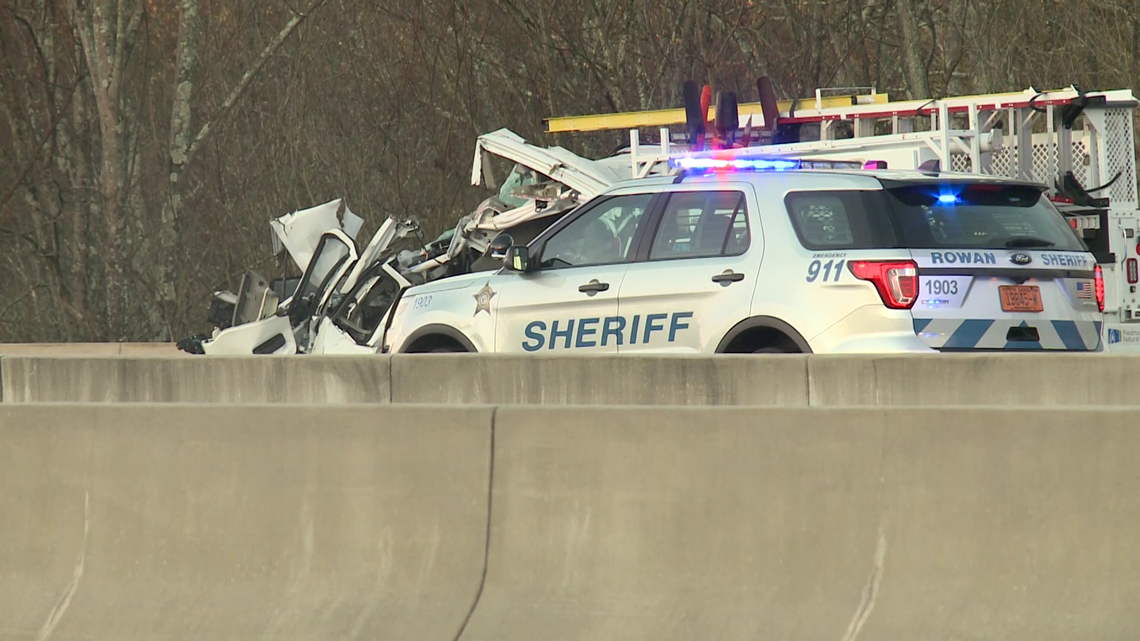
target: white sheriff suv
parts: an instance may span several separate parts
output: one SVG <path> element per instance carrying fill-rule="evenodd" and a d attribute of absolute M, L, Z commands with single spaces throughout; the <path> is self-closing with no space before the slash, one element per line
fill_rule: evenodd
<path fill-rule="evenodd" d="M 491 248 L 505 262 L 502 270 L 452 277 L 408 288 L 401 295 L 379 351 L 390 353 L 450 352 L 635 354 L 640 353 L 885 353 L 1009 350 L 1102 351 L 1103 280 L 1093 256 L 1045 194 L 1043 185 L 998 177 L 917 171 L 861 169 L 809 169 L 795 160 L 738 159 L 691 164 L 676 175 L 621 181 L 569 213 L 524 247 L 502 235 Z"/>

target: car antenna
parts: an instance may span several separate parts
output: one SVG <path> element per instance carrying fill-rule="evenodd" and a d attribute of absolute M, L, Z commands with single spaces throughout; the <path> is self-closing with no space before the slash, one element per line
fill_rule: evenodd
<path fill-rule="evenodd" d="M 940 175 L 940 159 L 931 159 L 919 164 L 918 171 L 931 175 Z"/>

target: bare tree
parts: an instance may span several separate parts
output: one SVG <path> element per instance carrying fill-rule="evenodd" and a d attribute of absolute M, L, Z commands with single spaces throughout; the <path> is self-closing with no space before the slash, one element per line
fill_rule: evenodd
<path fill-rule="evenodd" d="M 873 85 L 880 91 L 919 97 L 1077 85 L 1087 88 L 1133 87 L 1140 72 L 1140 12 L 1123 0 L 1092 0 L 1075 6 L 1054 0 L 662 0 L 570 0 L 554 5 L 513 0 L 429 0 L 405 4 L 376 0 L 6 0 L 0 3 L 0 327 L 3 340 L 175 339 L 199 326 L 209 292 L 233 286 L 245 266 L 276 273 L 286 268 L 270 254 L 266 221 L 275 215 L 342 196 L 374 226 L 387 215 L 417 215 L 431 233 L 442 231 L 485 196 L 468 185 L 471 145 L 480 133 L 507 126 L 539 144 L 559 144 L 588 155 L 605 154 L 627 141 L 623 134 L 548 136 L 541 121 L 550 116 L 680 106 L 680 85 L 689 78 L 755 100 L 755 79 L 768 74 L 781 98 L 808 98 L 816 87 Z"/>

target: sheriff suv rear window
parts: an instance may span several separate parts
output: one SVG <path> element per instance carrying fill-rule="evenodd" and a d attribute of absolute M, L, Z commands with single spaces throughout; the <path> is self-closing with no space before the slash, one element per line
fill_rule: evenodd
<path fill-rule="evenodd" d="M 786 197 L 786 205 L 798 238 L 804 247 L 811 250 L 904 248 L 927 249 L 956 248 L 986 249 L 1033 248 L 1085 251 L 1085 246 L 1045 196 L 1032 186 L 973 183 L 923 183 L 891 185 L 889 189 L 861 191 L 852 190 L 793 192 Z"/>
<path fill-rule="evenodd" d="M 1083 243 L 1048 199 L 1037 189 L 1030 186 L 987 184 L 966 185 L 911 185 L 885 190 L 906 247 L 923 248 L 978 248 L 982 249 L 1039 248 L 1085 251 Z"/>

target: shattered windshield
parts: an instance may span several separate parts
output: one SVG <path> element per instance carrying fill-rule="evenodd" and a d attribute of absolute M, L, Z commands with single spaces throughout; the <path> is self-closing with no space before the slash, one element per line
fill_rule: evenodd
<path fill-rule="evenodd" d="M 334 322 L 351 336 L 357 343 L 364 344 L 376 329 L 389 309 L 400 289 L 400 285 L 389 275 L 378 268 L 361 281 L 350 294 L 345 305 L 341 305 L 334 315 Z"/>
<path fill-rule="evenodd" d="M 516 190 L 525 187 L 533 187 L 546 179 L 537 172 L 520 164 L 516 164 L 499 189 L 499 198 L 511 208 L 519 208 L 528 202 L 526 198 L 515 195 Z"/>

